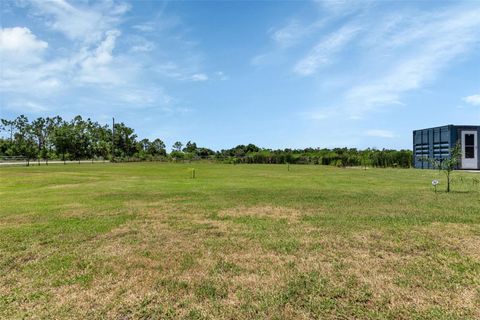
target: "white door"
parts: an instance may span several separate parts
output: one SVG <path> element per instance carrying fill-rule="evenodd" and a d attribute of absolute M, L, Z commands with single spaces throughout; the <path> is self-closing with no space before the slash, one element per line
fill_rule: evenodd
<path fill-rule="evenodd" d="M 477 138 L 477 131 L 462 131 L 462 169 L 478 169 Z"/>

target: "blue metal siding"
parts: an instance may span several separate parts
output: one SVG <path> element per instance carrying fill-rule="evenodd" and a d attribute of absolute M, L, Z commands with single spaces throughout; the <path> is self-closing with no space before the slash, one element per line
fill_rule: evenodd
<path fill-rule="evenodd" d="M 460 142 L 460 132 L 464 130 L 477 130 L 477 137 L 480 137 L 480 126 L 460 126 L 449 125 L 444 126 L 418 130 L 413 131 L 413 154 L 414 158 L 413 160 L 415 168 L 424 169 L 432 168 L 429 161 L 421 161 L 425 158 L 436 159 L 448 159 L 450 156 L 450 149 L 454 147 L 457 142 Z M 480 157 L 479 155 L 478 167 L 480 169 Z"/>
<path fill-rule="evenodd" d="M 427 161 L 423 161 L 427 158 L 433 158 L 433 142 L 434 134 L 433 129 L 426 129 L 418 130 L 414 131 L 414 159 L 416 168 L 430 168 L 430 163 Z"/>

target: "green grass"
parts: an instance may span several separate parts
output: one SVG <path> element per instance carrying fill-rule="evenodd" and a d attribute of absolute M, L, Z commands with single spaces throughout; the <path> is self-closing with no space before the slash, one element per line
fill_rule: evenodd
<path fill-rule="evenodd" d="M 0 318 L 183 319 L 479 319 L 480 313 L 480 187 L 472 183 L 475 173 L 454 172 L 453 193 L 433 192 L 431 179 L 441 179 L 440 189 L 445 188 L 445 179 L 436 171 L 423 170 L 338 168 L 318 166 L 290 166 L 290 171 L 283 165 L 226 165 L 202 163 L 182 164 L 136 163 L 128 164 L 60 165 L 0 168 Z M 197 178 L 191 180 L 191 170 L 194 166 Z"/>

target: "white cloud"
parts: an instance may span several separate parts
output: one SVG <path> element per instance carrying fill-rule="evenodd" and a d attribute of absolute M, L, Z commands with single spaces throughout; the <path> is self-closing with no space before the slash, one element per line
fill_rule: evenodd
<path fill-rule="evenodd" d="M 112 52 L 115 47 L 116 38 L 120 36 L 120 32 L 117 30 L 112 30 L 107 32 L 105 38 L 91 54 L 88 58 L 83 61 L 82 65 L 85 67 L 96 67 L 102 65 L 107 64 L 113 60 Z"/>
<path fill-rule="evenodd" d="M 5 28 L 0 30 L 0 51 L 1 61 L 0 92 L 11 92 L 43 95 L 47 92 L 55 91 L 60 85 L 60 81 L 55 75 L 59 68 L 60 62 L 54 63 L 46 63 L 44 55 L 48 47 L 48 43 L 39 39 L 33 34 L 29 28 L 23 27 L 15 27 L 11 28 Z M 17 101 L 11 105 L 18 105 Z"/>
<path fill-rule="evenodd" d="M 1 30 L 0 39 L 1 43 L 0 47 L 2 59 L 2 71 L 0 81 L 0 90 L 4 96 L 8 96 L 4 102 L 6 106 L 20 106 L 34 112 L 41 110 L 39 106 L 43 105 L 42 100 L 53 97 L 72 90 L 76 87 L 86 85 L 124 85 L 127 81 L 132 81 L 135 73 L 139 71 L 137 62 L 128 57 L 114 56 L 114 50 L 120 33 L 117 29 L 106 30 L 101 38 L 96 42 L 87 43 L 82 40 L 74 41 L 74 45 L 81 45 L 78 50 L 66 51 L 62 50 L 60 56 L 53 46 L 49 55 L 44 54 L 49 44 L 39 39 L 27 28 L 16 27 Z M 19 94 L 29 101 L 20 103 L 15 99 Z M 61 1 L 54 5 L 65 4 Z"/>
<path fill-rule="evenodd" d="M 218 79 L 222 81 L 228 80 L 228 76 L 222 71 L 217 71 L 215 74 Z"/>
<path fill-rule="evenodd" d="M 338 114 L 335 109 L 331 108 L 323 108 L 319 109 L 306 112 L 301 112 L 299 115 L 309 120 L 320 121 L 331 118 L 338 115 Z"/>
<path fill-rule="evenodd" d="M 327 24 L 329 19 L 324 18 L 308 23 L 304 23 L 301 19 L 293 18 L 288 21 L 288 23 L 280 27 L 274 27 L 267 31 L 275 46 L 268 51 L 257 55 L 252 58 L 250 62 L 252 65 L 257 67 L 269 65 L 274 65 L 285 60 L 283 56 L 289 50 L 296 46 L 301 45 L 303 41 L 314 35 L 316 31 L 317 31 Z"/>
<path fill-rule="evenodd" d="M 295 20 L 293 20 L 288 24 L 284 27 L 272 32 L 271 38 L 275 41 L 280 45 L 285 47 L 290 46 L 298 41 L 302 33 L 304 33 L 304 28 L 302 24 Z"/>
<path fill-rule="evenodd" d="M 154 27 L 153 23 L 144 23 L 142 24 L 134 25 L 133 28 L 139 31 L 146 32 L 151 32 L 155 31 L 155 27 Z"/>
<path fill-rule="evenodd" d="M 182 79 L 184 78 L 183 73 L 184 73 L 176 63 L 170 61 L 165 63 L 155 65 L 152 70 L 163 76 L 164 76 L 177 79 Z"/>
<path fill-rule="evenodd" d="M 132 46 L 131 50 L 134 52 L 149 52 L 153 50 L 154 48 L 154 44 L 151 42 L 145 42 L 145 43 Z"/>
<path fill-rule="evenodd" d="M 272 29 L 268 32 L 271 34 L 271 39 L 282 48 L 288 48 L 293 46 L 297 44 L 306 37 L 310 35 L 316 31 L 320 28 L 326 24 L 326 20 L 322 19 L 314 22 L 310 24 L 305 24 L 297 19 L 291 19 L 288 24 L 280 28 L 276 29 Z"/>
<path fill-rule="evenodd" d="M 362 9 L 366 8 L 371 5 L 372 0 L 360 0 L 362 1 L 354 0 L 317 0 L 317 4 L 318 2 L 322 11 L 327 11 L 328 14 L 332 14 L 340 16 L 348 15 L 356 12 Z"/>
<path fill-rule="evenodd" d="M 23 27 L 15 27 L 9 28 L 0 29 L 0 54 L 2 59 L 11 63 L 29 64 L 33 64 L 41 62 L 43 53 L 48 46 L 47 42 L 40 40 L 31 32 L 29 28 Z"/>
<path fill-rule="evenodd" d="M 117 70 L 115 68 L 111 68 L 110 65 L 114 58 L 113 53 L 117 37 L 120 36 L 120 32 L 116 30 L 107 31 L 104 41 L 100 42 L 96 49 L 90 51 L 84 47 L 84 56 L 79 63 L 79 73 L 75 80 L 85 83 L 117 83 L 123 79 L 117 74 Z"/>
<path fill-rule="evenodd" d="M 405 7 L 394 12 L 384 11 L 379 15 L 377 10 L 366 10 L 375 4 L 371 1 L 335 0 L 319 1 L 320 14 L 313 23 L 294 18 L 282 28 L 270 31 L 271 37 L 282 49 L 281 54 L 284 59 L 278 59 L 278 50 L 258 55 L 251 60 L 252 65 L 257 66 L 269 64 L 276 57 L 277 64 L 296 55 L 299 50 L 284 50 L 302 41 L 302 47 L 309 42 L 308 38 L 324 27 L 336 26 L 337 30 L 326 35 L 311 48 L 309 52 L 294 64 L 293 71 L 302 76 L 308 76 L 319 73 L 321 69 L 334 63 L 338 66 L 344 62 L 351 68 L 347 73 L 334 70 L 321 78 L 321 86 L 335 77 L 340 86 L 335 90 L 345 89 L 337 94 L 336 98 L 326 102 L 334 107 L 323 109 L 309 113 L 311 119 L 323 119 L 342 115 L 346 118 L 355 119 L 362 119 L 370 112 L 393 106 L 404 105 L 402 99 L 406 93 L 423 88 L 436 80 L 440 73 L 465 56 L 480 43 L 480 10 L 478 6 L 464 5 L 450 6 L 428 11 L 421 11 Z M 346 15 L 352 15 L 348 22 L 343 22 Z"/>
<path fill-rule="evenodd" d="M 384 70 L 379 70 L 373 74 L 369 75 L 370 81 L 363 81 L 351 87 L 344 95 L 344 103 L 347 113 L 354 117 L 362 117 L 365 113 L 383 107 L 402 104 L 401 98 L 404 93 L 418 89 L 435 80 L 439 73 L 446 68 L 456 59 L 470 51 L 480 41 L 480 9 L 474 10 L 450 10 L 448 12 L 432 13 L 419 17 L 420 20 L 425 22 L 420 33 L 416 31 L 417 23 L 413 23 L 408 27 L 392 34 L 388 37 L 379 52 L 371 52 L 373 58 L 376 54 L 390 56 L 390 61 L 383 61 Z M 377 63 L 383 59 L 379 56 L 377 60 L 372 59 L 372 63 Z M 391 50 L 393 44 L 396 49 L 403 49 L 408 51 Z"/>
<path fill-rule="evenodd" d="M 383 138 L 394 138 L 396 137 L 394 133 L 392 131 L 386 130 L 373 129 L 371 130 L 367 130 L 365 133 L 367 136 Z"/>
<path fill-rule="evenodd" d="M 117 3 L 113 1 L 97 2 L 92 6 L 87 6 L 80 3 L 73 5 L 64 0 L 45 1 L 41 0 L 34 0 L 32 4 L 36 10 L 37 15 L 46 21 L 47 25 L 53 30 L 63 33 L 67 37 L 72 40 L 80 40 L 87 43 L 99 41 L 103 36 L 106 31 L 110 30 L 121 21 L 121 16 L 127 12 L 130 8 L 129 4 L 121 3 Z"/>
<path fill-rule="evenodd" d="M 164 10 L 167 6 L 167 2 L 164 2 L 164 6 L 155 16 L 152 20 L 137 24 L 133 25 L 132 28 L 138 31 L 145 33 L 151 33 L 155 31 L 157 33 L 164 31 L 168 29 L 173 29 L 178 27 L 183 24 L 182 19 L 178 16 L 172 15 L 168 15 L 168 16 L 164 14 Z"/>
<path fill-rule="evenodd" d="M 180 81 L 193 81 L 198 82 L 203 81 L 207 81 L 209 78 L 207 74 L 199 72 L 195 72 L 197 71 L 195 67 L 184 67 L 180 66 L 176 63 L 172 62 L 166 62 L 168 63 L 159 64 L 154 67 L 153 70 L 160 75 L 173 79 Z"/>
<path fill-rule="evenodd" d="M 42 50 L 48 47 L 48 43 L 44 41 L 37 39 L 35 35 L 31 33 L 30 29 L 25 27 L 14 27 L 12 28 L 7 28 L 1 29 L 0 34 L 0 48 L 3 50 L 17 53 L 20 52 L 27 52 L 39 50 Z"/>
<path fill-rule="evenodd" d="M 53 44 L 61 43 L 61 47 L 51 46 L 37 37 L 29 29 L 21 27 L 2 29 L 0 43 L 2 70 L 0 77 L 0 93 L 2 97 L 2 107 L 20 112 L 36 113 L 57 110 L 66 106 L 73 107 L 79 110 L 87 110 L 94 107 L 106 110 L 113 108 L 120 110 L 124 108 L 154 109 L 164 113 L 184 113 L 183 109 L 178 107 L 179 101 L 165 93 L 160 84 L 152 82 L 151 77 L 155 75 L 155 67 L 157 63 L 148 56 L 138 60 L 137 52 L 145 53 L 153 50 L 154 44 L 143 36 L 127 35 L 123 43 L 131 46 L 127 52 L 117 49 L 121 35 L 119 23 L 125 10 L 111 3 L 95 3 L 91 7 L 84 3 L 69 3 L 62 1 L 44 3 L 38 1 L 25 7 L 51 29 L 63 33 L 67 38 Z M 175 80 L 192 81 L 207 81 L 209 76 L 200 72 L 195 56 L 190 56 L 186 47 L 182 68 L 172 61 L 164 64 L 165 68 Z M 77 13 L 93 24 L 94 30 L 72 18 L 72 30 L 67 29 L 68 16 Z M 96 21 L 94 17 L 108 17 L 105 21 Z M 29 64 L 17 61 L 20 56 Z M 225 74 L 217 74 L 218 78 L 224 78 Z M 75 100 L 69 100 L 69 96 L 75 96 Z M 110 8 L 111 12 L 105 12 L 105 8 Z"/>
<path fill-rule="evenodd" d="M 294 47 L 299 47 L 307 43 L 325 27 L 343 18 L 347 15 L 358 12 L 369 7 L 371 0 L 336 0 L 328 1 L 314 1 L 320 5 L 314 6 L 320 8 L 318 17 L 309 22 L 305 22 L 304 17 L 296 17 L 289 19 L 287 23 L 283 26 L 270 28 L 268 33 L 276 46 L 267 52 L 259 54 L 251 59 L 251 64 L 255 66 L 261 66 L 278 64 L 285 61 L 283 55 Z M 335 50 L 329 53 L 325 51 L 334 47 L 333 43 L 326 43 L 329 42 L 339 41 L 341 34 L 332 33 L 330 39 L 325 39 L 323 45 L 320 41 L 303 60 L 298 62 L 293 71 L 303 75 L 308 75 L 313 73 L 318 68 L 313 65 L 321 66 L 323 58 L 329 61 L 324 64 L 330 63 Z M 345 37 L 347 34 L 347 30 L 338 30 L 343 32 Z"/>
<path fill-rule="evenodd" d="M 1 108 L 22 112 L 35 113 L 74 108 L 75 112 L 86 112 L 100 110 L 110 113 L 114 110 L 144 109 L 146 108 L 169 114 L 183 114 L 185 110 L 184 101 L 179 101 L 165 92 L 158 78 L 161 69 L 163 74 L 176 81 L 205 81 L 209 79 L 208 75 L 201 72 L 202 57 L 196 47 L 196 43 L 183 38 L 183 29 L 173 33 L 171 28 L 181 28 L 180 21 L 176 18 L 162 17 L 162 21 L 154 21 L 145 25 L 150 25 L 155 29 L 155 33 L 138 35 L 134 32 L 143 28 L 122 28 L 125 13 L 129 10 L 129 6 L 115 1 L 95 2 L 68 2 L 63 0 L 47 1 L 34 0 L 30 2 L 11 4 L 16 6 L 23 5 L 22 10 L 27 10 L 30 18 L 35 20 L 35 33 L 28 28 L 18 27 L 1 29 L 0 38 L 1 69 L 0 82 Z M 37 31 L 47 35 L 50 43 L 39 39 Z M 154 57 L 150 52 L 157 48 L 163 58 Z M 225 79 L 225 74 L 219 73 L 214 75 L 216 79 Z M 130 34 L 121 34 L 121 30 L 130 30 Z M 163 30 L 165 34 L 160 34 L 158 30 Z M 160 37 L 165 41 L 158 41 Z"/>
<path fill-rule="evenodd" d="M 47 111 L 48 109 L 44 106 L 38 103 L 32 101 L 24 100 L 15 100 L 13 101 L 8 103 L 7 106 L 8 109 L 13 110 L 20 113 L 30 112 L 37 113 Z"/>
<path fill-rule="evenodd" d="M 69 41 L 63 44 L 62 49 L 51 47 L 48 56 L 43 54 L 48 45 L 45 41 L 40 40 L 27 28 L 18 27 L 2 30 L 2 58 L 3 62 L 0 89 L 5 92 L 22 92 L 37 97 L 52 95 L 60 90 L 86 84 L 116 84 L 124 82 L 131 77 L 131 72 L 137 64 L 133 61 L 126 61 L 114 55 L 114 51 L 120 32 L 114 27 L 121 22 L 121 16 L 129 9 L 128 5 L 111 1 L 97 2 L 90 6 L 85 3 L 79 3 L 71 4 L 63 0 L 49 1 L 40 1 L 36 0 L 25 4 L 32 16 L 45 23 L 48 28 L 63 33 Z M 70 51 L 65 49 L 70 47 Z"/>
<path fill-rule="evenodd" d="M 345 47 L 357 34 L 361 29 L 357 27 L 348 25 L 331 34 L 321 41 L 303 58 L 295 65 L 294 72 L 304 76 L 313 74 L 320 68 L 331 63 L 335 59 L 335 55 Z"/>
<path fill-rule="evenodd" d="M 164 92 L 163 88 L 139 88 L 130 86 L 126 86 L 121 92 L 112 92 L 112 96 L 116 96 L 110 100 L 114 103 L 122 104 L 126 104 L 130 108 L 149 108 L 153 107 L 172 108 L 171 104 L 176 100 Z M 115 91 L 114 87 L 111 91 Z"/>
<path fill-rule="evenodd" d="M 264 64 L 268 62 L 269 61 L 268 56 L 268 54 L 261 54 L 254 56 L 251 60 L 251 64 L 254 66 L 259 66 Z"/>
<path fill-rule="evenodd" d="M 476 106 L 480 106 L 480 94 L 474 94 L 476 95 L 467 96 L 462 99 L 465 102 L 472 105 Z"/>
<path fill-rule="evenodd" d="M 206 74 L 202 73 L 198 73 L 193 75 L 192 74 L 191 80 L 194 81 L 204 81 L 208 80 L 208 76 Z"/>

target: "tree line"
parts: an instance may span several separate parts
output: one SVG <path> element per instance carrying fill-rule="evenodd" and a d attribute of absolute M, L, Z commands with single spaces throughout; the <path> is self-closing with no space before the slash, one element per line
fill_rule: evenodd
<path fill-rule="evenodd" d="M 360 150 L 353 148 L 334 148 L 279 149 L 275 150 L 258 147 L 252 144 L 244 145 L 239 145 L 233 148 L 216 151 L 203 147 L 198 147 L 195 142 L 188 141 L 185 145 L 178 141 L 173 144 L 169 153 L 165 144 L 159 137 L 153 140 L 145 139 L 139 139 L 134 130 L 123 123 L 115 123 L 113 129 L 107 125 L 102 125 L 97 122 L 77 116 L 70 120 L 66 120 L 58 116 L 44 118 L 40 117 L 30 122 L 26 116 L 22 115 L 12 120 L 6 119 L 0 119 L 0 158 L 22 157 L 28 161 L 35 160 L 62 160 L 105 159 L 116 161 L 188 161 L 204 159 L 236 164 L 245 163 L 284 164 L 311 164 L 330 165 L 342 167 L 351 166 L 394 167 L 409 168 L 412 163 L 412 152 L 408 150 L 384 150 L 370 149 Z"/>

